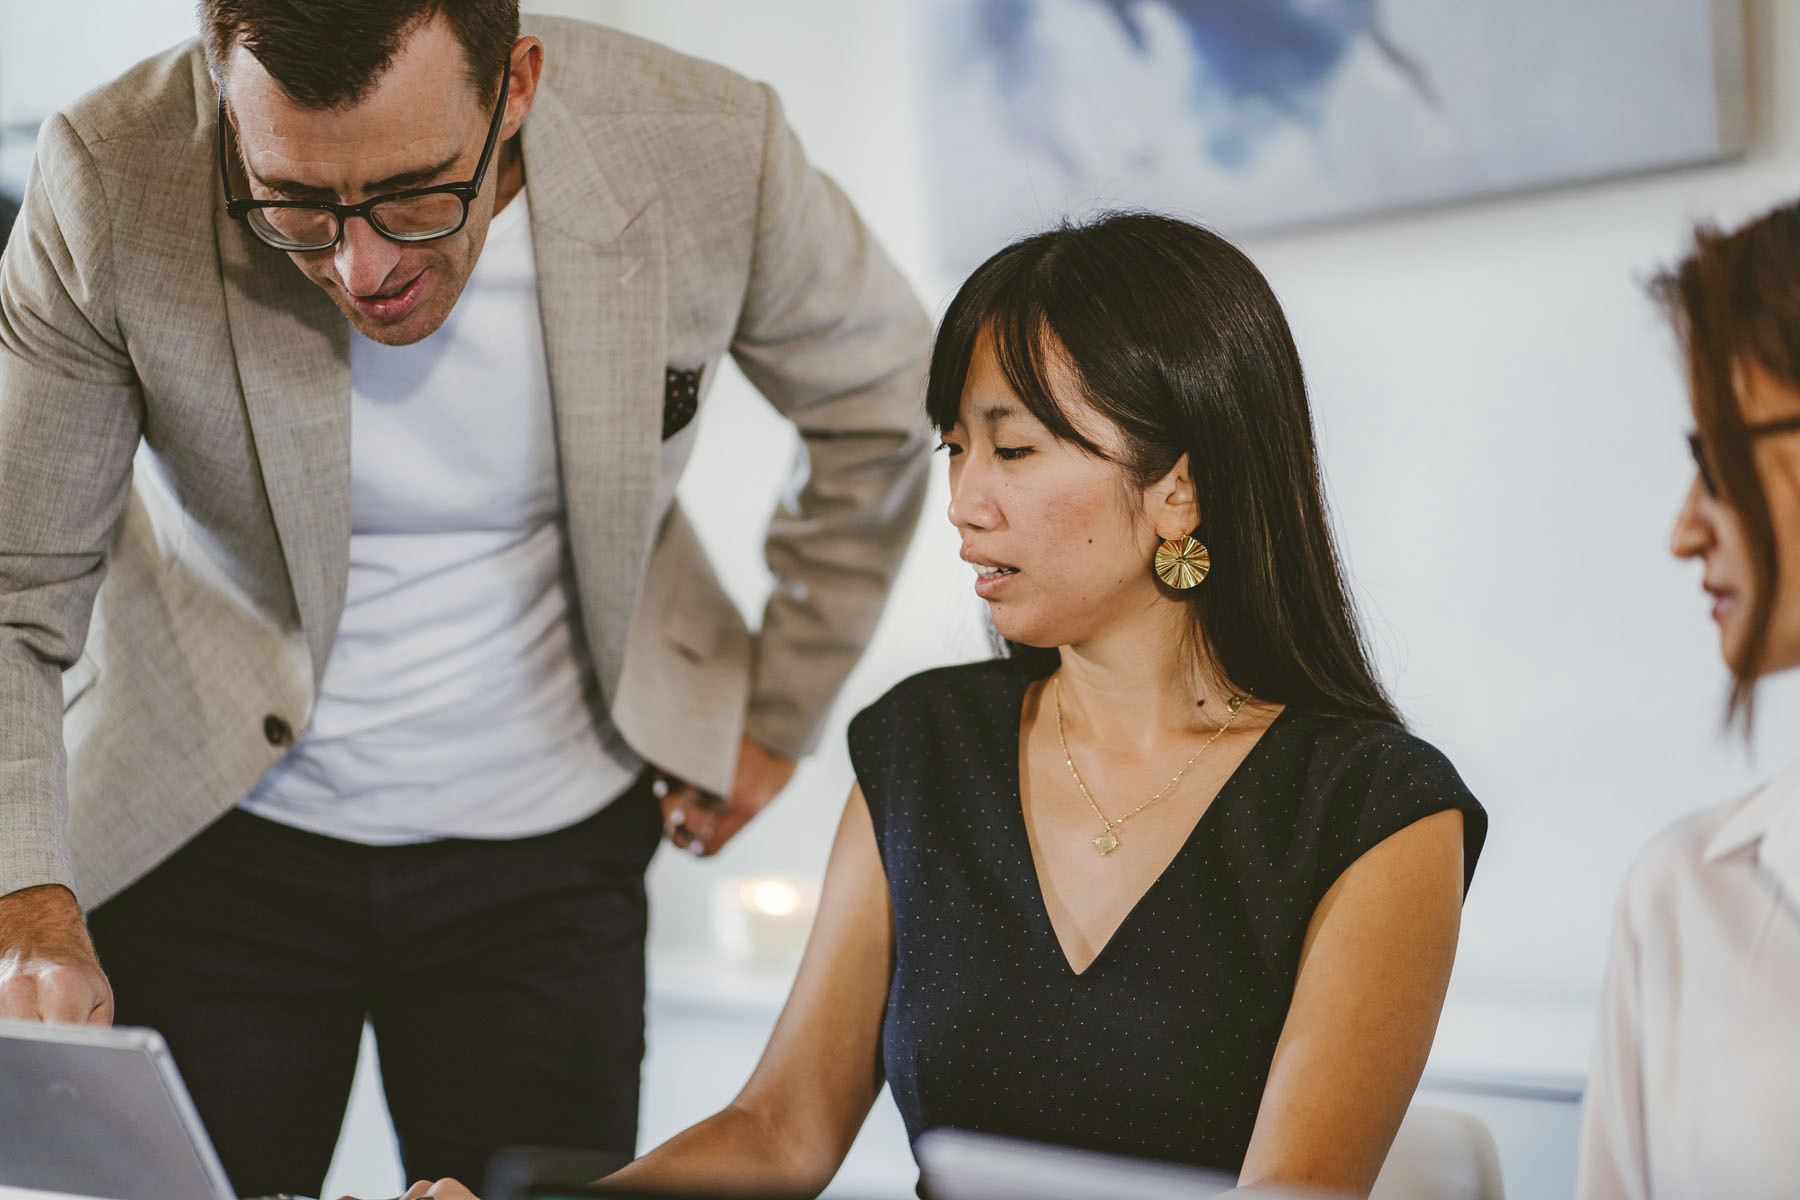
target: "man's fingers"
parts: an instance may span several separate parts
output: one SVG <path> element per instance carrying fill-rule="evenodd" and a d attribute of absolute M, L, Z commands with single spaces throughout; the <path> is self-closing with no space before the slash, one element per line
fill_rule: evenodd
<path fill-rule="evenodd" d="M 44 967 L 37 972 L 38 1006 L 43 1019 L 50 1022 L 86 1023 L 95 1007 L 97 999 L 90 979 L 79 968 L 59 964 Z"/>
<path fill-rule="evenodd" d="M 703 799 L 699 791 L 690 785 L 668 777 L 659 777 L 653 791 L 662 809 L 664 834 L 676 848 L 686 849 L 696 837 L 696 821 L 700 819 L 704 811 Z"/>
<path fill-rule="evenodd" d="M 111 992 L 102 975 L 78 965 L 48 964 L 13 969 L 0 979 L 0 1017 L 15 1019 L 82 1024 L 110 1024 L 113 1010 Z"/>
<path fill-rule="evenodd" d="M 689 849 L 697 856 L 704 857 L 707 852 L 706 848 L 712 843 L 720 810 L 716 805 L 702 808 L 690 813 L 687 820 L 687 825 L 693 839 Z"/>
<path fill-rule="evenodd" d="M 662 811 L 666 829 L 676 815 L 691 803 L 693 789 L 675 780 L 659 776 L 653 786 L 653 794 L 657 800 Z"/>
<path fill-rule="evenodd" d="M 721 802 L 715 800 L 702 825 L 690 817 L 688 824 L 696 835 L 695 854 L 708 858 L 721 851 L 791 780 L 797 768 L 796 760 L 765 748 L 746 735 L 741 741 L 730 795 Z"/>
<path fill-rule="evenodd" d="M 0 979 L 0 1018 L 24 1020 L 41 1020 L 42 1016 L 39 1009 L 37 983 L 34 976 L 21 973 L 12 973 Z"/>
<path fill-rule="evenodd" d="M 695 851 L 702 857 L 710 857 L 722 850 L 752 818 L 758 810 L 742 804 L 728 804 L 714 810 L 707 830 L 700 835 L 700 848 Z"/>
<path fill-rule="evenodd" d="M 0 896 L 0 1016 L 74 1023 L 109 1023 L 112 1013 L 110 986 L 97 959 L 74 894 L 61 885 L 38 885 Z"/>
<path fill-rule="evenodd" d="M 696 856 L 709 857 L 721 850 L 762 808 L 793 772 L 792 760 L 778 760 L 757 749 L 759 770 L 750 772 L 754 786 L 745 786 L 746 770 L 740 757 L 737 788 L 732 797 L 723 798 L 703 791 L 675 777 L 658 773 L 652 781 L 652 791 L 662 808 L 665 837 L 678 848 L 691 850 Z"/>
<path fill-rule="evenodd" d="M 98 1001 L 90 1011 L 86 1018 L 86 1023 L 98 1026 L 110 1026 L 113 1022 L 115 1003 L 109 982 Z"/>

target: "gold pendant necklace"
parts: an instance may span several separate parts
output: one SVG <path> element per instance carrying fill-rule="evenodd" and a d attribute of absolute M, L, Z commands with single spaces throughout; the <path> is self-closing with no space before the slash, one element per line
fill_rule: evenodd
<path fill-rule="evenodd" d="M 1181 779 L 1192 763 L 1214 743 L 1232 724 L 1247 698 L 1241 695 L 1232 695 L 1227 699 L 1228 717 L 1220 727 L 1182 766 L 1166 784 L 1147 800 L 1116 820 L 1109 820 L 1092 797 L 1073 761 L 1066 742 L 1060 698 L 1060 678 L 1053 678 L 1052 682 L 1058 737 L 1069 770 L 1079 790 L 1103 824 L 1103 831 L 1091 841 L 1101 856 L 1108 855 L 1120 845 L 1116 829 L 1162 797 Z"/>

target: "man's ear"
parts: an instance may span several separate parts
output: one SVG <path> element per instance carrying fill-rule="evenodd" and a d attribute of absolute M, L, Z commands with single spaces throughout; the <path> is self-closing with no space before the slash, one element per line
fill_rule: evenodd
<path fill-rule="evenodd" d="M 512 47 L 509 82 L 510 96 L 507 115 L 503 121 L 500 140 L 504 141 L 518 132 L 535 100 L 544 62 L 544 47 L 540 40 L 531 36 L 523 36 Z"/>
<path fill-rule="evenodd" d="M 1200 525 L 1201 515 L 1187 455 L 1183 455 L 1164 477 L 1151 485 L 1146 494 L 1147 510 L 1158 538 L 1174 540 L 1190 533 Z"/>
<path fill-rule="evenodd" d="M 225 118 L 231 129 L 235 132 L 238 127 L 236 116 L 228 100 L 226 93 L 225 82 L 218 69 L 208 64 L 208 75 L 214 89 L 216 99 L 223 111 Z"/>

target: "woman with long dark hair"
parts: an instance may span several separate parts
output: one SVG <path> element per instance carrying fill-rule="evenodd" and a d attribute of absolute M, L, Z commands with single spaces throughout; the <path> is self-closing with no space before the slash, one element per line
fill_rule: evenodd
<path fill-rule="evenodd" d="M 1800 1190 L 1800 1143 L 1789 1133 L 1800 1121 L 1800 775 L 1791 769 L 1741 798 L 1682 819 L 1656 838 L 1633 865 L 1620 897 L 1584 1118 L 1577 1194 L 1587 1200 L 1649 1200 L 1697 1196 L 1788 1197 Z M 1699 560 L 1732 684 L 1727 713 L 1749 731 L 1757 684 L 1766 675 L 1800 666 L 1800 205 L 1788 205 L 1729 233 L 1703 226 L 1685 260 L 1652 283 L 1686 350 L 1695 432 L 1689 437 L 1697 471 L 1673 528 L 1671 549 L 1679 558 Z"/>
<path fill-rule="evenodd" d="M 934 352 L 927 403 L 949 463 L 952 520 L 1007 657 L 915 675 L 857 716 L 849 733 L 857 778 L 830 858 L 820 910 L 797 982 L 761 1063 L 735 1102 L 615 1176 L 620 1184 L 773 1194 L 818 1192 L 833 1176 L 885 1079 L 913 1136 L 944 1125 L 1223 1169 L 1250 1183 L 1357 1194 L 1371 1187 L 1421 1074 L 1452 965 L 1462 899 L 1487 819 L 1443 756 L 1406 732 L 1368 663 L 1328 531 L 1300 362 L 1276 298 L 1252 263 L 1218 236 L 1171 218 L 1128 213 L 1044 233 L 1005 248 L 976 271 L 949 307 Z"/>

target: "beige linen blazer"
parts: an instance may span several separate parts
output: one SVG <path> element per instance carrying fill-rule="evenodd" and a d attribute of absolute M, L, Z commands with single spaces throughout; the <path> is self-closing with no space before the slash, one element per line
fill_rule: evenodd
<path fill-rule="evenodd" d="M 89 907 L 116 893 L 245 796 L 308 722 L 343 605 L 350 526 L 350 412 L 347 324 L 319 289 L 225 215 L 217 178 L 214 92 L 197 44 L 152 59 L 46 122 L 22 218 L 0 267 L 0 893 L 47 882 L 69 884 Z M 866 643 L 915 522 L 925 474 L 921 394 L 930 325 L 908 289 L 835 186 L 808 166 L 769 89 L 635 38 L 577 21 L 530 21 L 546 48 L 545 77 L 522 137 L 567 519 L 583 629 L 613 721 L 643 757 L 712 789 L 726 788 L 741 733 L 795 756 L 814 746 L 831 699 Z M 695 427 L 664 437 L 665 372 L 711 365 L 727 352 L 799 432 L 806 459 L 770 527 L 767 554 L 779 582 L 754 639 L 722 590 L 673 494 Z"/>

